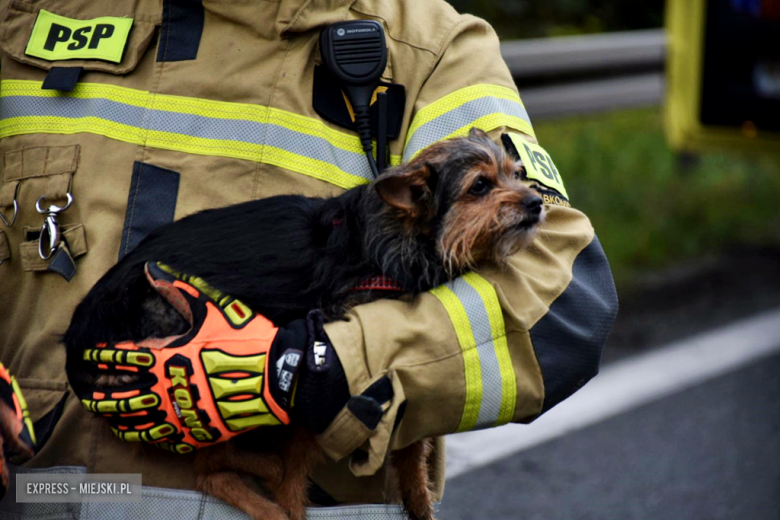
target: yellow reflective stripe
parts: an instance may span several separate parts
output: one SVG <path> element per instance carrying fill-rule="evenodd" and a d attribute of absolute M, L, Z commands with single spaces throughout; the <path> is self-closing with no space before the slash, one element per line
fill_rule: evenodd
<path fill-rule="evenodd" d="M 440 140 L 444 140 L 459 137 L 463 137 L 467 136 L 472 128 L 479 128 L 487 132 L 499 127 L 504 126 L 535 136 L 532 126 L 523 119 L 503 113 L 492 113 L 474 120 L 452 132 L 442 137 Z M 424 148 L 414 152 L 409 159 L 410 160 L 417 156 Z"/>
<path fill-rule="evenodd" d="M 46 97 L 52 98 L 69 97 L 86 99 L 105 98 L 117 102 L 143 108 L 147 108 L 151 101 L 152 97 L 149 92 L 120 86 L 91 83 L 78 83 L 72 92 L 65 93 L 55 90 L 41 89 L 42 82 L 31 80 L 9 80 L 1 81 L 0 97 L 19 96 Z"/>
<path fill-rule="evenodd" d="M 498 297 L 492 285 L 476 273 L 469 273 L 431 291 L 443 305 L 453 325 L 464 358 L 465 400 L 463 413 L 457 431 L 465 431 L 505 424 L 513 418 L 517 399 L 516 381 L 506 337 L 504 320 Z"/>
<path fill-rule="evenodd" d="M 481 84 L 459 89 L 435 101 L 418 111 L 413 120 L 407 135 L 404 150 L 404 160 L 410 160 L 424 149 L 440 140 L 467 135 L 471 128 L 476 127 L 486 131 L 505 126 L 530 135 L 535 136 L 529 117 L 519 96 L 514 90 L 503 86 Z"/>
<path fill-rule="evenodd" d="M 502 310 L 495 290 L 489 282 L 475 273 L 471 272 L 463 276 L 464 280 L 478 292 L 485 304 L 490 323 L 495 353 L 499 366 L 502 384 L 502 395 L 501 406 L 496 425 L 501 425 L 510 422 L 514 415 L 516 406 L 517 390 L 515 375 L 507 342 L 505 325 Z"/>
<path fill-rule="evenodd" d="M 25 116 L 0 120 L 0 138 L 35 133 L 62 134 L 68 135 L 78 133 L 91 133 L 134 144 L 143 145 L 145 131 L 139 128 L 110 121 L 93 116 L 74 119 L 54 116 Z"/>
<path fill-rule="evenodd" d="M 479 84 L 460 89 L 444 96 L 419 110 L 415 116 L 413 121 L 407 133 L 407 143 L 419 127 L 464 104 L 475 99 L 488 96 L 515 101 L 522 104 L 519 94 L 510 88 L 496 85 L 484 84 Z"/>
<path fill-rule="evenodd" d="M 149 130 L 147 134 L 146 145 L 150 147 L 199 155 L 217 156 L 248 160 L 258 162 L 265 162 L 260 160 L 263 153 L 263 146 L 261 145 L 228 140 L 212 139 L 160 131 Z"/>
<path fill-rule="evenodd" d="M 264 153 L 262 162 L 294 171 L 305 172 L 308 176 L 331 183 L 343 188 L 348 189 L 367 182 L 360 177 L 347 173 L 334 164 L 298 155 L 288 151 L 272 147 L 266 147 Z"/>
<path fill-rule="evenodd" d="M 478 353 L 476 349 L 476 344 L 465 308 L 453 291 L 448 287 L 444 285 L 435 288 L 430 291 L 442 304 L 447 312 L 454 328 L 463 354 L 464 364 L 465 390 L 465 401 L 463 413 L 456 432 L 473 430 L 477 423 L 482 397 L 482 379 Z"/>
<path fill-rule="evenodd" d="M 140 118 L 137 126 L 107 120 L 96 116 L 66 117 L 36 115 L 3 119 L 0 123 L 0 137 L 30 133 L 69 133 L 88 132 L 135 144 L 202 155 L 219 156 L 263 162 L 315 177 L 347 189 L 368 182 L 368 178 L 345 171 L 337 165 L 266 144 L 169 132 L 151 128 L 142 128 Z M 165 118 L 164 113 L 171 112 L 173 117 L 183 115 L 222 120 L 231 120 L 238 124 L 253 123 L 261 125 L 270 125 L 322 140 L 334 149 L 362 156 L 363 150 L 358 137 L 329 127 L 321 120 L 266 106 L 227 102 L 160 94 L 103 84 L 79 83 L 73 92 L 67 93 L 41 89 L 41 82 L 24 80 L 3 80 L 0 89 L 0 99 L 21 96 L 28 98 L 70 98 L 86 100 L 104 100 L 153 112 L 158 117 Z M 401 155 L 391 155 L 390 165 L 401 164 Z"/>

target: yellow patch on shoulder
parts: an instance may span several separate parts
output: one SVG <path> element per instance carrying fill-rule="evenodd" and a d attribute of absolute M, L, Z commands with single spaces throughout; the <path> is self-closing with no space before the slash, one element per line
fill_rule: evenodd
<path fill-rule="evenodd" d="M 527 177 L 538 182 L 542 185 L 557 191 L 567 199 L 569 198 L 560 175 L 549 154 L 540 146 L 525 140 L 518 134 L 512 133 L 508 134 L 519 154 L 525 168 Z"/>

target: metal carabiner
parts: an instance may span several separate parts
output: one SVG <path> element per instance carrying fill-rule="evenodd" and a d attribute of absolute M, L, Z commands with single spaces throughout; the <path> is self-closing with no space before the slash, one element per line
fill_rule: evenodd
<path fill-rule="evenodd" d="M 15 197 L 13 203 L 13 213 L 10 223 L 6 218 L 2 211 L 0 211 L 0 219 L 9 228 L 13 226 L 16 220 L 18 213 L 18 203 Z"/>
<path fill-rule="evenodd" d="M 50 259 L 61 243 L 61 236 L 60 227 L 56 216 L 68 209 L 73 204 L 73 197 L 71 193 L 66 193 L 67 202 L 64 206 L 49 205 L 48 208 L 43 208 L 40 203 L 47 198 L 44 196 L 39 197 L 36 202 L 36 210 L 41 214 L 46 215 L 41 229 L 38 248 L 39 256 L 44 260 Z M 45 247 L 48 247 L 48 252 L 45 252 Z M 48 242 L 47 246 L 43 245 Z"/>
<path fill-rule="evenodd" d="M 44 260 L 50 259 L 59 245 L 61 240 L 60 235 L 60 228 L 56 218 L 56 213 L 51 213 L 45 219 L 40 234 L 38 248 L 39 256 Z M 48 253 L 44 253 L 44 242 L 48 241 Z"/>
<path fill-rule="evenodd" d="M 13 202 L 13 213 L 10 222 L 7 219 L 2 211 L 0 211 L 0 219 L 9 228 L 13 226 L 17 218 L 18 212 L 18 202 L 19 184 L 17 184 L 15 191 Z"/>
<path fill-rule="evenodd" d="M 53 213 L 55 214 L 63 212 L 69 208 L 72 204 L 74 199 L 72 194 L 69 191 L 66 195 L 66 202 L 65 206 L 59 207 L 61 206 L 51 205 L 44 210 L 41 206 L 41 202 L 47 199 L 45 195 L 39 197 L 36 201 L 36 209 L 38 213 L 43 214 L 49 214 Z"/>

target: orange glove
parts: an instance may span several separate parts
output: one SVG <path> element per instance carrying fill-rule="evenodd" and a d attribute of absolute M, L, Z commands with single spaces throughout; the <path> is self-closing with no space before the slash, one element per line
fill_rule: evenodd
<path fill-rule="evenodd" d="M 79 389 L 79 396 L 85 409 L 108 416 L 115 435 L 123 440 L 149 442 L 178 453 L 188 453 L 194 449 L 224 441 L 258 426 L 288 424 L 293 392 L 306 345 L 305 320 L 298 320 L 281 329 L 237 300 L 210 287 L 202 279 L 177 273 L 163 265 L 147 263 L 146 272 L 151 285 L 170 302 L 191 325 L 190 331 L 180 336 L 109 345 L 103 344 L 84 350 L 83 361 L 96 364 L 98 370 L 116 377 L 130 373 L 137 375 L 133 381 L 125 384 Z"/>

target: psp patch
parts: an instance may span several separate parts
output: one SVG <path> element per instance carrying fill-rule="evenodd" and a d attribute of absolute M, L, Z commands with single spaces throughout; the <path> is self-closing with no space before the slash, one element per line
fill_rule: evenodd
<path fill-rule="evenodd" d="M 133 18 L 113 17 L 102 17 L 89 20 L 72 19 L 52 13 L 42 9 L 38 15 L 24 54 L 52 61 L 83 59 L 97 59 L 116 63 L 120 63 L 133 22 Z"/>
<path fill-rule="evenodd" d="M 519 134 L 502 134 L 502 140 L 506 146 L 507 144 L 504 136 L 508 137 L 516 152 L 518 157 L 522 161 L 526 171 L 526 175 L 528 179 L 536 181 L 546 187 L 556 191 L 566 199 L 568 200 L 569 198 L 561 177 L 549 154 L 540 146 L 525 140 Z"/>

